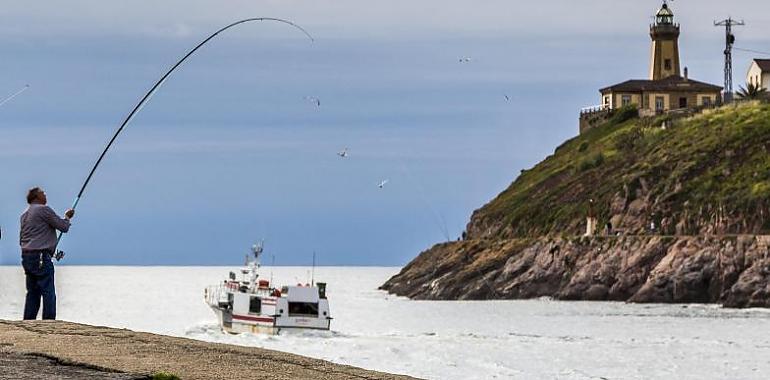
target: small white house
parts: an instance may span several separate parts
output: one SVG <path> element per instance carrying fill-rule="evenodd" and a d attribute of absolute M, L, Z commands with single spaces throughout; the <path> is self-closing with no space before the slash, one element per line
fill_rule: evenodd
<path fill-rule="evenodd" d="M 761 88 L 770 89 L 770 59 L 754 59 L 752 63 L 748 72 L 747 77 L 746 84 L 752 84 Z"/>

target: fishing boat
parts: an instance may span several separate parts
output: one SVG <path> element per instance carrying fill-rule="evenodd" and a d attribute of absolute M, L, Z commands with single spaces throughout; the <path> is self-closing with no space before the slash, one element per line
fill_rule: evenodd
<path fill-rule="evenodd" d="M 330 314 L 325 283 L 315 283 L 314 280 L 304 285 L 274 287 L 270 280 L 259 278 L 260 258 L 263 252 L 264 243 L 254 244 L 251 250 L 252 254 L 247 255 L 245 265 L 240 271 L 241 279 L 237 279 L 236 272 L 229 272 L 229 278 L 218 284 L 207 287 L 204 292 L 204 299 L 217 316 L 222 329 L 226 332 L 234 334 L 243 333 L 252 333 L 277 334 L 284 329 L 302 329 L 329 330 L 332 318 Z"/>

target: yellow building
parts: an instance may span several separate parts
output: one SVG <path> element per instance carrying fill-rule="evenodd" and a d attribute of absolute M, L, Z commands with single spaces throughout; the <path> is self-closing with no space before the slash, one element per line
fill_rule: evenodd
<path fill-rule="evenodd" d="M 754 59 L 752 63 L 748 72 L 747 77 L 746 83 L 751 84 L 757 87 L 761 88 L 770 89 L 770 59 Z"/>
<path fill-rule="evenodd" d="M 627 105 L 634 104 L 639 108 L 640 116 L 650 116 L 664 113 L 668 111 L 716 105 L 721 99 L 721 93 L 722 87 L 677 76 L 670 76 L 664 79 L 656 80 L 631 80 L 599 90 L 602 94 L 603 107 L 607 109 L 615 109 Z"/>
<path fill-rule="evenodd" d="M 640 116 L 649 116 L 675 110 L 712 106 L 721 103 L 721 95 L 722 87 L 694 80 L 688 77 L 688 70 L 684 67 L 684 76 L 682 76 L 679 49 L 680 26 L 674 22 L 674 14 L 665 1 L 655 17 L 655 21 L 650 27 L 650 35 L 652 43 L 649 78 L 641 80 L 630 80 L 601 89 L 601 105 L 582 110 L 580 117 L 580 133 L 584 132 L 599 124 L 608 117 L 612 110 L 628 105 L 635 104 L 639 109 Z"/>

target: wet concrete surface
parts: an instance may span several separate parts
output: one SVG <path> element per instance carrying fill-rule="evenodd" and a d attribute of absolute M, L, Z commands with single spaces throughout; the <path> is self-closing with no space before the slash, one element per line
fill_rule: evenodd
<path fill-rule="evenodd" d="M 66 364 L 54 359 L 37 355 L 28 355 L 9 352 L 0 352 L 0 380 L 38 379 L 55 380 L 78 380 L 82 379 L 103 380 L 141 380 L 149 378 L 144 376 L 112 372 L 84 366 L 70 364 Z"/>

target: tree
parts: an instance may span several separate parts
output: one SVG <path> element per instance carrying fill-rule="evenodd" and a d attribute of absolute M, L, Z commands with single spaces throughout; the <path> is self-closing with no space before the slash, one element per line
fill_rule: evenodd
<path fill-rule="evenodd" d="M 753 100 L 762 99 L 766 98 L 768 94 L 768 90 L 758 85 L 754 85 L 753 83 L 748 83 L 746 87 L 741 87 L 737 93 L 737 98 L 744 100 Z"/>

